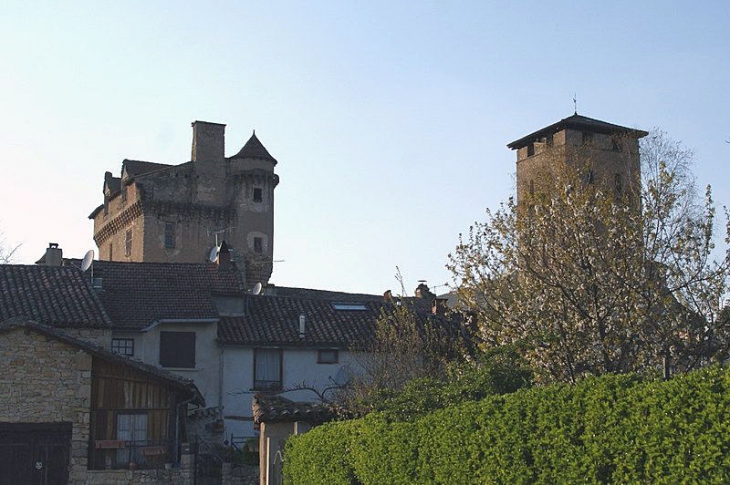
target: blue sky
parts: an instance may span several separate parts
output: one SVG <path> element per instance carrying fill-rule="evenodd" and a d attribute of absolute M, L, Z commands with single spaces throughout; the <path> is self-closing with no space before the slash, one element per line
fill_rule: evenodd
<path fill-rule="evenodd" d="M 434 288 L 451 280 L 444 266 L 462 231 L 514 192 L 514 155 L 505 144 L 572 114 L 575 93 L 580 114 L 641 129 L 661 128 L 695 151 L 695 171 L 699 185 L 712 184 L 718 205 L 730 204 L 730 143 L 730 9 L 726 2 L 484 2 L 183 2 L 34 2 L 7 0 L 0 11 L 0 223 L 8 244 L 22 243 L 17 262 L 32 263 L 42 255 L 49 241 L 59 242 L 67 257 L 80 257 L 93 245 L 90 213 L 102 200 L 103 172 L 119 174 L 124 157 L 174 164 L 189 160 L 192 120 L 227 123 L 227 156 L 236 153 L 254 130 L 279 164 L 277 168 L 275 256 L 274 284 L 378 293 L 390 289 L 400 291 L 393 275 L 399 265 L 409 294 L 422 278 Z"/>

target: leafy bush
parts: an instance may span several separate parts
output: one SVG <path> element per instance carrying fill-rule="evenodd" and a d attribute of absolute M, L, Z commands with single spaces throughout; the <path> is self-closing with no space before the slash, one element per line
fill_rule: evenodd
<path fill-rule="evenodd" d="M 444 483 L 454 484 L 487 483 L 730 483 L 730 374 L 724 368 L 714 367 L 676 377 L 670 381 L 645 381 L 630 375 L 589 378 L 577 385 L 560 385 L 529 389 L 445 408 L 407 421 L 393 421 L 392 416 L 376 413 L 362 419 L 325 425 L 287 442 L 285 469 L 287 483 L 327 484 Z"/>

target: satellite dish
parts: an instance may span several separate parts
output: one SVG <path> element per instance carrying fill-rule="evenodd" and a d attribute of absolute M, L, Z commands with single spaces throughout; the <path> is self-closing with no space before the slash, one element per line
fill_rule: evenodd
<path fill-rule="evenodd" d="M 252 294 L 256 295 L 260 295 L 262 291 L 263 287 L 261 282 L 257 282 L 253 288 L 252 290 Z"/>
<path fill-rule="evenodd" d="M 91 266 L 93 264 L 94 254 L 94 250 L 92 249 L 88 251 L 87 251 L 82 261 L 81 266 L 81 271 L 84 272 L 88 270 Z"/>
<path fill-rule="evenodd" d="M 218 246 L 214 246 L 210 251 L 209 256 L 209 260 L 210 262 L 214 262 L 217 260 L 219 251 L 219 247 Z"/>

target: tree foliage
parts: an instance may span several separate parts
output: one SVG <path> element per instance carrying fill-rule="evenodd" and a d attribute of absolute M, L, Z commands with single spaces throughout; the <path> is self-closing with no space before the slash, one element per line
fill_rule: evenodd
<path fill-rule="evenodd" d="M 622 373 L 633 371 L 654 372 L 666 365 L 681 371 L 695 368 L 710 359 L 726 356 L 730 339 L 727 319 L 720 318 L 723 297 L 727 292 L 728 252 L 722 253 L 717 261 L 714 242 L 715 210 L 709 185 L 703 200 L 698 197 L 690 169 L 693 154 L 661 133 L 653 133 L 641 142 L 642 173 L 640 188 L 593 182 L 591 151 L 581 153 L 550 176 L 550 189 L 526 194 L 518 206 L 512 198 L 494 211 L 487 210 L 486 221 L 475 223 L 460 241 L 449 262 L 459 296 L 467 311 L 477 319 L 485 347 L 518 344 L 525 348 L 525 356 L 543 381 L 574 381 L 587 374 Z M 725 243 L 730 242 L 730 227 L 724 226 Z"/>

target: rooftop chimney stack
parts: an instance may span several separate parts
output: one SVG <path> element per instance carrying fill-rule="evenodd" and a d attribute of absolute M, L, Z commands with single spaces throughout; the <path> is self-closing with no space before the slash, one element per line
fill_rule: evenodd
<path fill-rule="evenodd" d="M 62 250 L 57 243 L 50 242 L 48 247 L 44 255 L 41 259 L 36 262 L 36 264 L 41 265 L 50 266 L 54 266 L 58 267 L 62 265 Z"/>
<path fill-rule="evenodd" d="M 223 161 L 225 157 L 224 153 L 225 147 L 225 124 L 221 124 L 202 121 L 195 121 L 192 123 L 193 131 L 193 135 L 191 159 L 194 162 L 214 162 Z"/>

